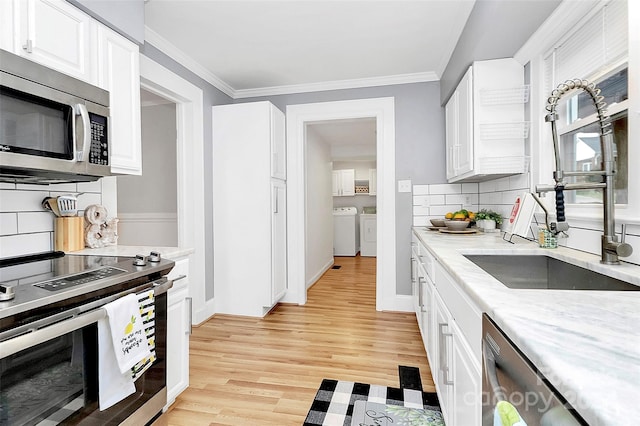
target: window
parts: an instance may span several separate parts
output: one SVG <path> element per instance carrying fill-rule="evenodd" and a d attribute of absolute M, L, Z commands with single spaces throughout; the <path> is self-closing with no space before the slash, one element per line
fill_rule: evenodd
<path fill-rule="evenodd" d="M 544 86 L 549 94 L 559 83 L 575 78 L 586 79 L 596 84 L 607 105 L 606 109 L 611 117 L 616 165 L 615 190 L 615 200 L 617 204 L 627 204 L 629 199 L 628 188 L 629 159 L 628 154 L 628 30 L 627 0 L 612 0 L 590 14 L 576 29 L 569 33 L 544 57 Z M 577 90 L 561 98 L 557 108 L 558 118 L 556 122 L 564 171 L 589 171 L 602 170 L 602 154 L 600 144 L 600 130 L 595 107 L 588 93 Z M 565 191 L 565 202 L 573 204 L 602 204 L 602 190 Z M 601 176 L 565 177 L 565 183 L 601 181 Z"/>

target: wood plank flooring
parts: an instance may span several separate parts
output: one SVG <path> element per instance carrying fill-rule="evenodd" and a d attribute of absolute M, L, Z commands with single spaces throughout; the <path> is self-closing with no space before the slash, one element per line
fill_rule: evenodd
<path fill-rule="evenodd" d="M 414 366 L 420 369 L 424 391 L 435 390 L 414 313 L 376 312 L 375 307 L 375 280 L 376 258 L 358 257 L 335 257 L 335 265 L 340 265 L 341 269 L 330 269 L 308 292 L 308 301 L 305 306 L 279 305 L 263 319 L 218 315 L 193 330 L 190 343 L 190 387 L 182 393 L 172 407 L 155 422 L 154 426 L 177 425 L 301 425 L 323 378 L 328 378 L 398 387 L 398 365 Z"/>

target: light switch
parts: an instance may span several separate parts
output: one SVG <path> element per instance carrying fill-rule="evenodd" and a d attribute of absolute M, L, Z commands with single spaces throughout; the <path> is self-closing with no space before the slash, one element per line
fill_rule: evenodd
<path fill-rule="evenodd" d="M 406 192 L 411 192 L 411 180 L 399 180 L 398 183 L 398 192 L 403 192 L 408 193 Z"/>

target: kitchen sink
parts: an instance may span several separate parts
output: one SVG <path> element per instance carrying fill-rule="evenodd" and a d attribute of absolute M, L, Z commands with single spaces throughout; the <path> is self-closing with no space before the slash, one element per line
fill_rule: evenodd
<path fill-rule="evenodd" d="M 611 291 L 640 291 L 640 286 L 636 285 L 614 278 L 544 255 L 466 255 L 464 256 L 509 288 L 516 289 L 586 290 Z"/>

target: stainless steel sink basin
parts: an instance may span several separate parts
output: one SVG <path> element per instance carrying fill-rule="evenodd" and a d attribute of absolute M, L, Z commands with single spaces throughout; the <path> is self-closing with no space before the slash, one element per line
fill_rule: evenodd
<path fill-rule="evenodd" d="M 586 269 L 571 264 L 545 255 L 466 255 L 464 256 L 509 288 L 518 289 L 586 290 L 611 291 L 640 291 L 639 286 Z"/>

